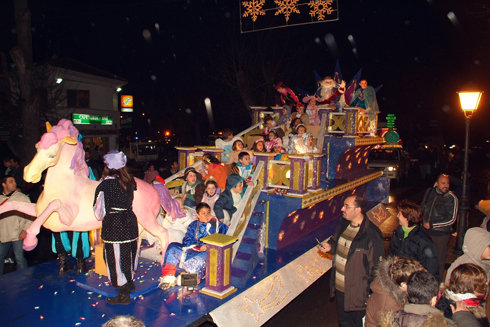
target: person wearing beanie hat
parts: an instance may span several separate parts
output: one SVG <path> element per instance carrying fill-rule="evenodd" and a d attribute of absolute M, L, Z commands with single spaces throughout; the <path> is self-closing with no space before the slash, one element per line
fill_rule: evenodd
<path fill-rule="evenodd" d="M 112 151 L 104 156 L 105 167 L 102 174 L 102 181 L 96 188 L 93 205 L 95 216 L 102 221 L 101 237 L 104 242 L 104 256 L 108 271 L 109 278 L 113 286 L 118 288 L 118 296 L 107 298 L 107 302 L 113 304 L 129 304 L 131 300 L 129 292 L 134 291 L 133 270 L 136 266 L 137 252 L 138 226 L 137 219 L 133 211 L 132 206 L 136 184 L 133 176 L 129 174 L 126 168 L 127 159 L 123 152 Z"/>
<path fill-rule="evenodd" d="M 464 238 L 463 249 L 464 254 L 456 259 L 447 270 L 445 284 L 449 283 L 450 277 L 453 270 L 460 265 L 466 263 L 473 263 L 483 268 L 487 274 L 487 279 L 490 279 L 490 232 L 480 227 L 475 227 L 467 230 Z"/>
<path fill-rule="evenodd" d="M 181 193 L 184 199 L 184 204 L 189 207 L 194 208 L 201 202 L 205 189 L 202 179 L 201 174 L 197 172 L 194 167 L 188 167 L 184 173 L 184 178 L 185 182 L 182 185 L 181 189 Z"/>
<path fill-rule="evenodd" d="M 236 211 L 240 203 L 243 196 L 243 178 L 238 174 L 230 174 L 227 179 L 226 188 L 220 195 L 214 206 L 214 210 L 218 219 L 228 225 L 232 224 L 231 223 L 231 219 L 233 215 Z"/>

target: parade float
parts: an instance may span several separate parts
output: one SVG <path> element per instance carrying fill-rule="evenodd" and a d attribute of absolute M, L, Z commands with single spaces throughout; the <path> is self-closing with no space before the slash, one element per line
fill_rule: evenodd
<path fill-rule="evenodd" d="M 323 241 L 333 233 L 340 215 L 344 199 L 353 193 L 363 195 L 373 209 L 367 215 L 379 227 L 391 214 L 380 207 L 380 203 L 387 202 L 390 182 L 381 172 L 367 169 L 369 153 L 376 147 L 385 143 L 385 139 L 375 135 L 377 116 L 373 127 L 372 119 L 361 108 L 352 107 L 336 108 L 324 105 L 318 107 L 319 125 L 311 128 L 319 152 L 290 154 L 277 159 L 274 153 L 254 152 L 256 167 L 252 179 L 254 186 L 248 187 L 226 235 L 214 234 L 202 241 L 208 244 L 206 277 L 198 286 L 191 280 L 165 290 L 158 289 L 158 279 L 161 272 L 161 260 L 140 259 L 135 276 L 136 290 L 131 293 L 133 300 L 129 306 L 116 306 L 105 303 L 104 297 L 115 294 L 102 269 L 95 269 L 78 276 L 68 273 L 60 278 L 55 262 L 49 262 L 0 278 L 3 303 L 0 323 L 4 326 L 14 325 L 87 326 L 100 325 L 111 317 L 122 314 L 135 316 L 143 320 L 147 326 L 179 326 L 196 325 L 208 319 L 220 326 L 253 326 L 263 324 L 330 269 L 331 261 L 318 253 L 317 240 Z M 26 169 L 24 178 L 29 181 L 39 180 L 42 172 L 47 170 L 44 192 L 37 203 L 24 208 L 8 202 L 0 207 L 0 211 L 16 210 L 23 211 L 36 218 L 29 231 L 25 244 L 25 249 L 32 249 L 36 243 L 35 236 L 42 224 L 53 231 L 85 231 L 100 227 L 100 222 L 95 219 L 92 208 L 93 196 L 97 182 L 88 180 L 83 163 L 83 149 L 77 141 L 77 131 L 69 121 L 63 120 L 40 139 L 37 154 Z M 156 188 L 139 180 L 133 206 L 141 227 L 157 237 L 165 249 L 168 236 L 156 222 L 162 200 Z M 267 115 L 277 118 L 282 107 L 252 107 L 253 125 L 238 135 L 249 145 L 263 129 L 263 119 Z M 198 165 L 205 152 L 220 157 L 224 149 L 214 147 L 194 146 L 190 147 L 178 147 L 180 169 Z M 177 174 L 165 180 L 169 187 L 177 180 Z M 99 252 L 96 259 L 101 267 Z"/>

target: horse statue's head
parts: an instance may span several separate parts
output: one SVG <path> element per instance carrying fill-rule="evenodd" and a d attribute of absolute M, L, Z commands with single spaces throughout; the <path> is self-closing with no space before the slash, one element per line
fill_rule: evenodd
<path fill-rule="evenodd" d="M 41 179 L 42 173 L 47 168 L 57 165 L 64 145 L 75 146 L 75 150 L 71 160 L 70 167 L 76 175 L 81 175 L 88 176 L 88 168 L 85 162 L 83 145 L 77 141 L 79 134 L 78 130 L 74 127 L 71 121 L 66 119 L 61 119 L 56 126 L 52 127 L 49 123 L 46 123 L 47 132 L 43 134 L 40 141 L 36 144 L 37 152 L 33 159 L 24 169 L 24 178 L 27 182 L 36 183 Z"/>

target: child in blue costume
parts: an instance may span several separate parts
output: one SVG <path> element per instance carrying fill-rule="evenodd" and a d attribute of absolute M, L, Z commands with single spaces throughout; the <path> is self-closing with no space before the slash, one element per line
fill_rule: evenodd
<path fill-rule="evenodd" d="M 159 288 L 166 289 L 175 285 L 177 280 L 176 275 L 177 269 L 185 271 L 189 273 L 197 273 L 199 281 L 205 277 L 206 265 L 206 245 L 199 239 L 217 233 L 226 234 L 228 227 L 211 216 L 211 211 L 208 203 L 199 203 L 196 208 L 197 215 L 198 219 L 190 224 L 185 235 L 182 243 L 170 243 L 165 254 L 164 264 L 161 275 Z"/>

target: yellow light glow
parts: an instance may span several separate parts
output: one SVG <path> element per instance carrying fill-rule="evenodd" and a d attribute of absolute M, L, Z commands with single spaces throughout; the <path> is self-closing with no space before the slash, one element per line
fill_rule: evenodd
<path fill-rule="evenodd" d="M 460 100 L 461 107 L 463 111 L 473 111 L 477 109 L 482 95 L 482 92 L 458 92 L 458 93 Z"/>
<path fill-rule="evenodd" d="M 165 131 L 165 136 L 170 136 L 170 131 Z"/>

